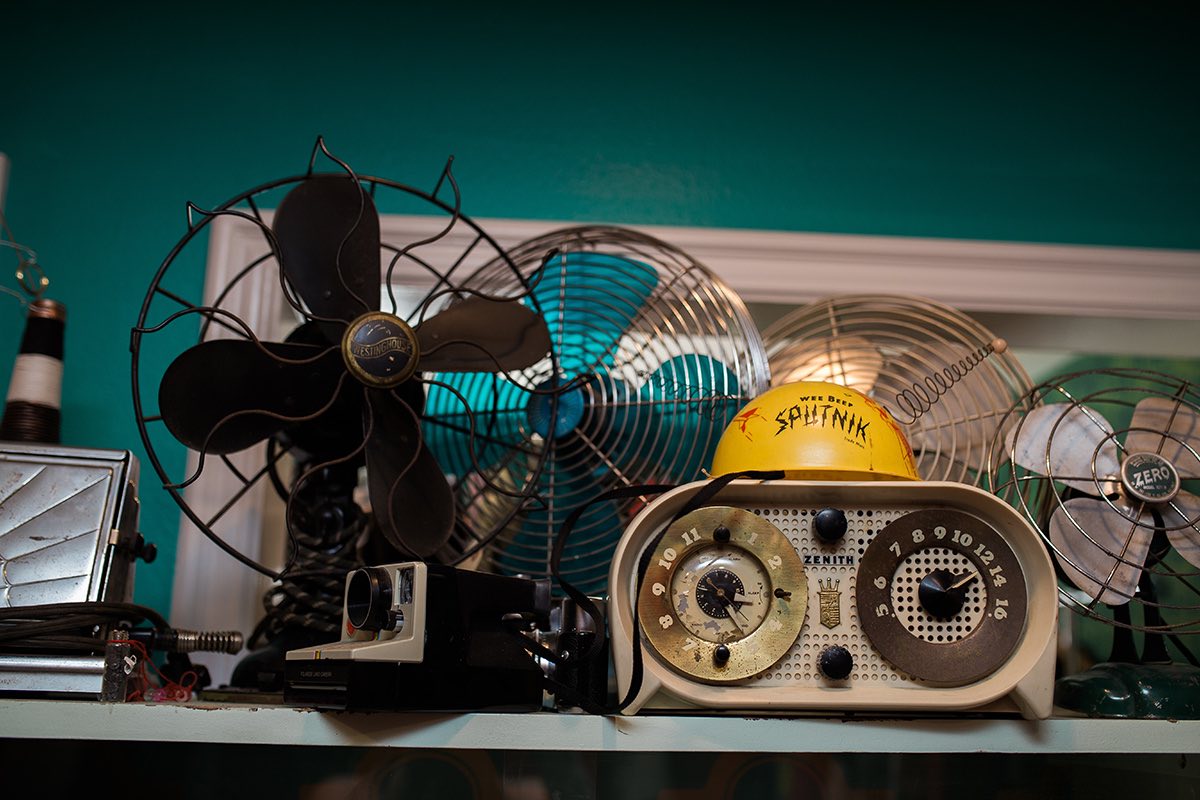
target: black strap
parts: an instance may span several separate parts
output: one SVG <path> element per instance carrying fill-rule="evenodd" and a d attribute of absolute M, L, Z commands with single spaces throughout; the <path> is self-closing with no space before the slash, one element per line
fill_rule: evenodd
<path fill-rule="evenodd" d="M 564 522 L 555 540 L 551 558 L 551 574 L 566 595 L 570 597 L 592 620 L 595 630 L 602 634 L 606 628 L 606 619 L 590 598 L 561 575 L 561 563 L 567 542 L 575 526 L 588 508 L 599 502 L 657 495 L 676 488 L 673 484 L 644 484 L 611 489 L 598 495 L 572 512 Z M 588 660 L 595 659 L 603 646 L 603 636 L 596 636 L 584 658 Z"/>

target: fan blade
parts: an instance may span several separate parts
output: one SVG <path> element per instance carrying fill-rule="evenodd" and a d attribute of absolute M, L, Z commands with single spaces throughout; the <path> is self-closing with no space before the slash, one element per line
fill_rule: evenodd
<path fill-rule="evenodd" d="M 546 356 L 551 347 L 548 328 L 541 317 L 519 302 L 494 300 L 473 296 L 452 305 L 418 326 L 416 332 L 420 346 L 420 370 L 446 372 L 503 372 L 523 369 L 533 365 Z"/>
<path fill-rule="evenodd" d="M 1088 494 L 1098 496 L 1115 492 L 1117 485 L 1115 479 L 1119 474 L 1119 457 L 1111 426 L 1099 413 L 1085 406 L 1062 403 L 1039 406 L 1026 414 L 1019 426 L 1006 435 L 1006 444 L 1016 463 L 1036 473 L 1045 475 Z M 1093 453 L 1096 477 L 1093 481 Z"/>
<path fill-rule="evenodd" d="M 373 201 L 357 181 L 343 175 L 322 175 L 306 179 L 287 194 L 276 211 L 273 227 L 278 243 L 283 273 L 315 317 L 351 321 L 364 313 L 379 309 L 381 276 L 379 220 Z"/>
<path fill-rule="evenodd" d="M 1125 446 L 1128 453 L 1146 452 L 1157 453 L 1174 465 L 1181 479 L 1200 478 L 1200 462 L 1194 452 L 1200 452 L 1200 416 L 1193 408 L 1174 399 L 1163 397 L 1148 397 L 1137 403 L 1126 439 Z"/>
<path fill-rule="evenodd" d="M 449 373 L 432 376 L 428 383 L 429 393 L 422 427 L 426 443 L 446 473 L 460 478 L 477 469 L 487 473 L 510 466 L 513 454 L 528 441 L 527 407 L 531 397 L 531 393 L 502 376 L 477 373 Z"/>
<path fill-rule="evenodd" d="M 552 344 L 558 356 L 560 372 L 568 380 L 602 366 L 612 366 L 619 341 L 635 320 L 658 285 L 658 273 L 652 266 L 627 258 L 596 252 L 556 252 L 549 257 L 532 279 L 532 295 L 536 299 L 549 330 Z"/>
<path fill-rule="evenodd" d="M 280 437 L 308 454 L 310 462 L 336 459 L 358 448 L 362 442 L 363 430 L 363 394 L 354 387 L 345 387 L 331 407 L 317 418 L 288 428 Z M 318 323 L 310 321 L 297 327 L 286 338 L 284 342 L 317 346 L 324 348 L 328 346 Z M 360 467 L 363 459 L 361 453 L 354 460 Z"/>
<path fill-rule="evenodd" d="M 629 434 L 623 433 L 624 446 L 615 453 L 614 461 L 623 466 L 632 457 L 648 465 L 659 480 L 666 482 L 683 482 L 702 478 L 702 469 L 710 464 L 719 438 L 744 402 L 736 375 L 721 362 L 707 355 L 687 354 L 668 359 L 651 374 L 638 390 L 634 418 L 625 422 Z"/>
<path fill-rule="evenodd" d="M 605 476 L 590 468 L 582 452 L 567 454 L 555 449 L 547 458 L 538 487 L 539 494 L 548 502 L 545 508 L 534 507 L 523 516 L 515 533 L 502 534 L 496 558 L 497 567 L 506 574 L 550 575 L 550 558 L 556 537 L 569 515 L 607 487 L 601 482 Z M 612 553 L 623 530 L 617 502 L 609 500 L 595 503 L 588 507 L 575 524 L 561 562 L 561 571 L 564 578 L 586 594 L 604 593 Z"/>
<path fill-rule="evenodd" d="M 1119 605 L 1129 602 L 1135 592 L 1154 534 L 1154 527 L 1144 519 L 1138 523 L 1131 522 L 1103 501 L 1090 498 L 1076 498 L 1067 501 L 1052 514 L 1049 527 L 1050 539 L 1056 551 L 1055 555 L 1064 573 L 1071 582 L 1090 597 L 1108 605 Z M 1129 516 L 1134 516 L 1133 510 L 1124 509 Z"/>
<path fill-rule="evenodd" d="M 1172 501 L 1159 509 L 1163 516 L 1168 539 L 1180 556 L 1194 566 L 1200 567 L 1200 497 L 1187 492 L 1180 491 Z"/>
<path fill-rule="evenodd" d="M 805 340 L 794 342 L 785 339 L 768 349 L 773 385 L 804 381 L 825 381 L 853 388 L 867 394 L 872 391 L 885 362 L 880 350 L 863 337 L 848 335 Z"/>
<path fill-rule="evenodd" d="M 373 512 L 386 538 L 399 549 L 426 559 L 446 544 L 454 528 L 455 507 L 453 494 L 439 464 L 422 440 L 417 419 L 420 403 L 409 386 L 421 391 L 419 384 L 409 381 L 396 390 L 404 395 L 378 390 L 367 390 L 372 428 L 366 446 L 368 489 Z"/>
<path fill-rule="evenodd" d="M 177 440 L 194 450 L 217 454 L 237 452 L 293 424 L 299 418 L 310 416 L 334 400 L 338 379 L 344 369 L 338 349 L 290 343 L 256 342 L 246 340 L 224 339 L 202 342 L 181 353 L 166 369 L 159 388 L 159 410 L 168 429 Z"/>

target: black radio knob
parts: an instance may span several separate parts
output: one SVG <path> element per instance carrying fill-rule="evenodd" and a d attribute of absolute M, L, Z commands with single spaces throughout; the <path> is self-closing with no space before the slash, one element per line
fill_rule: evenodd
<path fill-rule="evenodd" d="M 831 544 L 838 541 L 844 537 L 848 529 L 848 524 L 846 516 L 842 510 L 834 508 L 825 508 L 817 513 L 814 519 L 813 528 L 818 538 L 823 542 Z"/>
<path fill-rule="evenodd" d="M 724 644 L 718 644 L 714 650 L 712 656 L 714 664 L 718 667 L 723 667 L 729 662 L 732 653 L 728 646 Z"/>
<path fill-rule="evenodd" d="M 818 667 L 821 673 L 830 680 L 839 681 L 846 679 L 850 674 L 853 668 L 853 656 L 844 646 L 836 645 L 824 648 L 818 656 Z"/>

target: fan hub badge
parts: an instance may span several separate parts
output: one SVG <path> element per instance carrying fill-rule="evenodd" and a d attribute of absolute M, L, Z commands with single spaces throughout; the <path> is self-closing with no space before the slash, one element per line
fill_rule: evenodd
<path fill-rule="evenodd" d="M 394 315 L 378 311 L 362 315 L 349 324 L 343 337 L 341 349 L 344 361 L 351 374 L 364 384 L 373 388 L 392 388 L 408 378 L 416 371 L 419 349 L 416 334 L 409 325 Z"/>
<path fill-rule="evenodd" d="M 1174 499 L 1180 488 L 1180 477 L 1173 464 L 1159 454 L 1148 452 L 1139 452 L 1128 455 L 1121 466 L 1121 477 L 1124 488 L 1133 497 L 1146 503 L 1165 503 Z"/>

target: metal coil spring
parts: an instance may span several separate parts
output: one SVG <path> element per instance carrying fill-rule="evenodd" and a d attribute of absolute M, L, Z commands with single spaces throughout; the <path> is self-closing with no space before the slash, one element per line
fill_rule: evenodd
<path fill-rule="evenodd" d="M 917 382 L 895 394 L 895 410 L 910 417 L 906 420 L 900 420 L 904 424 L 911 424 L 931 409 L 954 385 L 962 380 L 977 366 L 994 353 L 1003 353 L 1008 348 L 1005 340 L 999 338 L 970 352 L 966 356 Z"/>
<path fill-rule="evenodd" d="M 205 652 L 219 652 L 237 654 L 243 646 L 243 635 L 236 631 L 197 631 L 174 629 L 163 635 L 162 647 L 168 651 L 180 653 Z"/>

